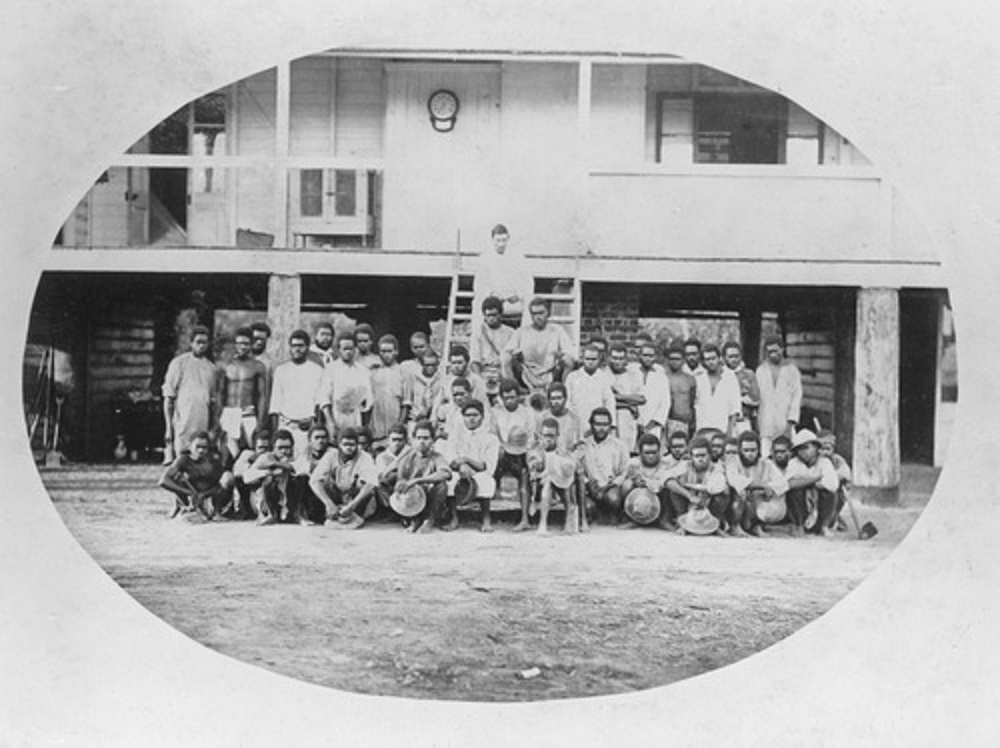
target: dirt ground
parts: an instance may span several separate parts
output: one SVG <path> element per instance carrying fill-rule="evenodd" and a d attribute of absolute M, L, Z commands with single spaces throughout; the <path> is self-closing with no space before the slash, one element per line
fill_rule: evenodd
<path fill-rule="evenodd" d="M 41 472 L 55 505 L 71 532 L 111 577 L 146 608 L 192 638 L 226 655 L 307 681 L 356 692 L 422 698 L 498 701 L 533 700 L 619 693 L 662 685 L 729 664 L 765 648 L 824 613 L 879 564 L 909 530 L 933 489 L 938 473 L 928 468 L 906 468 L 900 507 L 860 506 L 861 522 L 872 520 L 881 531 L 873 540 L 858 541 L 853 533 L 793 539 L 780 529 L 767 539 L 680 537 L 651 528 L 627 530 L 598 526 L 585 536 L 511 534 L 515 516 L 501 515 L 494 535 L 479 534 L 477 517 L 469 514 L 457 532 L 410 536 L 396 524 L 371 524 L 358 531 L 292 526 L 257 527 L 251 522 L 196 523 L 165 519 L 173 500 L 154 485 L 162 469 L 156 466 L 76 466 Z"/>

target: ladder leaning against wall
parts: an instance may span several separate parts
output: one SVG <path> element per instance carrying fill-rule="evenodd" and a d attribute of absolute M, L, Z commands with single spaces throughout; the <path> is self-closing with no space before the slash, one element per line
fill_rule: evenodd
<path fill-rule="evenodd" d="M 550 323 L 562 325 L 577 348 L 580 342 L 582 313 L 581 290 L 577 274 L 570 278 L 534 277 L 534 297 L 549 301 L 551 305 Z M 469 346 L 472 337 L 474 295 L 473 290 L 474 275 L 463 269 L 457 264 L 451 279 L 443 356 L 447 357 L 453 343 Z"/>

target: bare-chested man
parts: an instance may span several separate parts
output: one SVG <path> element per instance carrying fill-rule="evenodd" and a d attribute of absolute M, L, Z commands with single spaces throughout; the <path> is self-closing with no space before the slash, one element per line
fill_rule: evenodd
<path fill-rule="evenodd" d="M 242 449 L 252 446 L 252 435 L 265 416 L 267 376 L 265 364 L 251 356 L 252 331 L 246 326 L 235 331 L 234 340 L 235 355 L 230 361 L 220 367 L 223 392 L 220 425 L 222 440 L 223 460 L 225 464 L 231 464 Z"/>

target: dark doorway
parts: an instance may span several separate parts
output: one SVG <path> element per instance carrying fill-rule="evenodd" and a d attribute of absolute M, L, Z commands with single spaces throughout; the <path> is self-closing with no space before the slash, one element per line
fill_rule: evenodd
<path fill-rule="evenodd" d="M 938 329 L 941 301 L 936 293 L 904 290 L 900 292 L 900 388 L 899 419 L 901 460 L 907 462 L 933 465 L 934 449 Z"/>

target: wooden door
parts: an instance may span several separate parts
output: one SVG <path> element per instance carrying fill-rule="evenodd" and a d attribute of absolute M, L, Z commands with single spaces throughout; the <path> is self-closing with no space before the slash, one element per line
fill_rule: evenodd
<path fill-rule="evenodd" d="M 487 244 L 491 225 L 497 220 L 495 214 L 499 188 L 500 66 L 495 64 L 391 63 L 387 65 L 388 96 L 386 113 L 383 244 L 385 248 L 454 251 L 459 235 L 466 248 L 479 248 Z M 460 103 L 454 127 L 450 132 L 437 132 L 432 126 L 427 105 L 429 97 L 441 88 L 454 92 Z"/>

